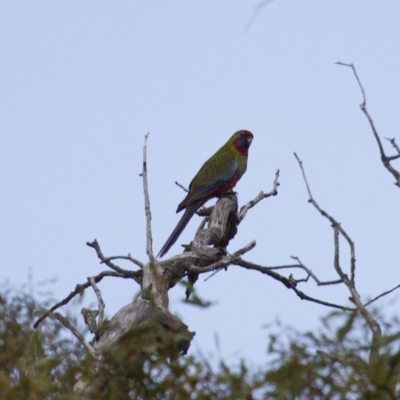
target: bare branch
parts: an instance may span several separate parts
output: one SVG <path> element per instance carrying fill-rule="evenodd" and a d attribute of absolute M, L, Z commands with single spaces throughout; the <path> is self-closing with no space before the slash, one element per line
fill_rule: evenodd
<path fill-rule="evenodd" d="M 135 280 L 136 282 L 140 284 L 141 282 L 142 272 L 140 271 L 134 271 L 126 270 L 122 268 L 119 267 L 110 261 L 110 258 L 104 256 L 102 252 L 99 244 L 96 239 L 92 242 L 86 242 L 87 246 L 94 248 L 96 252 L 98 257 L 98 258 L 102 261 L 100 262 L 105 264 L 116 272 L 121 275 L 125 275 L 127 278 L 131 278 Z M 139 264 L 143 265 L 142 263 Z M 118 257 L 113 257 L 116 258 Z"/>
<path fill-rule="evenodd" d="M 344 282 L 342 280 L 326 281 L 320 281 L 314 273 L 302 263 L 298 257 L 292 256 L 291 257 L 291 258 L 296 260 L 299 264 L 299 265 L 288 266 L 276 267 L 269 267 L 272 269 L 294 268 L 301 268 L 306 271 L 308 275 L 314 279 L 318 286 L 339 284 Z"/>
<path fill-rule="evenodd" d="M 336 226 L 333 227 L 334 233 L 334 267 L 336 271 L 342 280 L 344 281 L 348 279 L 346 275 L 343 271 L 340 265 L 339 248 L 339 232 Z"/>
<path fill-rule="evenodd" d="M 297 279 L 296 280 L 292 274 L 290 274 L 288 279 L 293 283 L 295 287 L 296 287 L 298 283 L 307 283 L 310 277 L 310 276 L 311 275 L 307 274 L 306 278 Z"/>
<path fill-rule="evenodd" d="M 248 244 L 231 255 L 227 256 L 220 260 L 208 266 L 204 267 L 190 266 L 188 272 L 191 273 L 204 273 L 216 270 L 219 270 L 223 268 L 226 268 L 237 260 L 242 255 L 253 249 L 256 245 L 256 242 L 254 240 Z"/>
<path fill-rule="evenodd" d="M 318 286 L 322 286 L 333 285 L 343 283 L 343 281 L 339 279 L 340 280 L 324 281 L 320 281 L 318 277 L 307 267 L 302 263 L 298 257 L 291 256 L 291 258 L 296 260 L 299 264 L 264 267 L 259 267 L 263 269 L 262 272 L 265 272 L 265 270 L 274 271 L 274 270 L 293 269 L 303 269 L 307 273 L 307 277 L 302 279 L 296 279 L 290 274 L 291 278 L 289 278 L 292 282 L 299 283 L 308 281 L 310 277 L 316 282 Z M 211 278 L 223 268 L 220 268 L 213 273 L 204 280 L 205 282 Z"/>
<path fill-rule="evenodd" d="M 323 301 L 309 296 L 304 293 L 296 288 L 296 281 L 293 279 L 286 278 L 279 274 L 265 267 L 240 259 L 234 262 L 234 264 L 246 269 L 255 270 L 267 275 L 280 282 L 285 285 L 288 289 L 292 289 L 296 294 L 296 295 L 302 299 L 329 307 L 339 309 L 343 311 L 354 311 L 354 308 L 351 308 L 336 304 L 328 302 Z"/>
<path fill-rule="evenodd" d="M 278 193 L 278 186 L 281 184 L 278 182 L 280 170 L 278 169 L 275 174 L 275 180 L 274 178 L 273 188 L 270 192 L 266 193 L 260 192 L 258 196 L 257 196 L 252 200 L 248 202 L 243 206 L 242 206 L 238 215 L 239 222 L 240 221 L 242 221 L 245 217 L 247 213 L 247 211 L 253 207 L 259 202 L 264 199 L 272 196 L 276 196 Z"/>
<path fill-rule="evenodd" d="M 142 269 L 144 268 L 145 264 L 132 257 L 131 254 L 126 255 L 128 256 L 117 256 L 107 257 L 106 260 L 110 261 L 120 259 L 122 259 L 130 261 Z"/>
<path fill-rule="evenodd" d="M 335 64 L 348 67 L 352 69 L 359 86 L 362 93 L 363 101 L 360 105 L 361 109 L 365 115 L 369 123 L 375 138 L 377 142 L 378 146 L 380 152 L 381 160 L 384 166 L 394 177 L 396 181 L 395 184 L 400 188 L 400 172 L 393 168 L 390 162 L 398 158 L 397 156 L 391 157 L 386 156 L 378 133 L 371 116 L 368 111 L 366 105 L 366 97 L 364 89 L 359 78 L 356 70 L 353 64 L 349 64 L 338 62 Z M 399 149 L 395 143 L 393 138 L 392 140 L 389 139 L 393 146 L 397 151 L 400 155 Z"/>
<path fill-rule="evenodd" d="M 104 256 L 102 252 L 99 244 L 96 239 L 92 242 L 87 242 L 86 245 L 95 249 L 96 252 L 98 257 L 101 261 L 101 263 L 103 263 L 118 273 L 122 275 L 126 275 L 127 278 L 131 278 L 135 280 L 136 282 L 140 284 L 141 282 L 142 271 L 131 271 L 123 269 L 119 267 L 110 261 L 110 259 Z"/>
<path fill-rule="evenodd" d="M 395 143 L 395 138 L 384 138 L 389 141 L 395 149 L 397 152 L 399 156 L 400 154 L 400 149 L 396 142 Z"/>
<path fill-rule="evenodd" d="M 382 293 L 366 303 L 363 305 L 366 307 L 377 300 L 391 293 L 399 288 L 400 288 L 400 284 L 390 290 Z"/>
<path fill-rule="evenodd" d="M 344 282 L 342 280 L 326 281 L 320 281 L 318 277 L 307 267 L 302 263 L 298 257 L 291 256 L 291 258 L 297 260 L 299 264 L 287 265 L 276 266 L 266 267 L 261 267 L 272 271 L 276 270 L 289 269 L 296 269 L 294 268 L 303 269 L 307 274 L 307 278 L 303 279 L 292 279 L 298 283 L 303 282 L 307 282 L 310 276 L 316 282 L 318 286 L 339 284 Z M 208 280 L 221 270 L 220 268 L 211 275 L 207 277 L 204 281 Z"/>
<path fill-rule="evenodd" d="M 146 251 L 151 263 L 153 263 L 155 260 L 152 247 L 152 242 L 151 219 L 151 212 L 149 194 L 148 188 L 147 173 L 147 140 L 149 135 L 148 132 L 145 136 L 143 151 L 143 169 L 142 173 L 144 194 L 145 202 L 146 227 L 146 236 L 147 240 L 146 247 Z"/>
<path fill-rule="evenodd" d="M 74 297 L 78 295 L 82 295 L 85 290 L 92 285 L 88 282 L 81 284 L 77 284 L 75 290 L 70 293 L 66 298 L 56 304 L 47 311 L 44 312 L 33 325 L 35 329 L 39 326 L 42 321 L 54 311 L 60 307 L 69 303 Z M 127 279 L 131 277 L 111 271 L 104 271 L 94 277 L 94 281 L 97 283 L 101 281 L 104 277 L 108 276 L 122 278 Z"/>
<path fill-rule="evenodd" d="M 323 216 L 328 219 L 331 223 L 333 228 L 336 227 L 349 244 L 350 249 L 351 279 L 354 284 L 355 276 L 356 261 L 355 254 L 355 247 L 354 243 L 347 233 L 336 220 L 319 206 L 313 197 L 310 189 L 302 162 L 299 158 L 295 152 L 294 154 L 299 164 L 307 190 L 309 197 L 309 201 L 319 212 Z"/>
<path fill-rule="evenodd" d="M 392 161 L 400 158 L 400 155 L 395 155 L 393 156 L 388 156 L 387 159 L 388 161 Z"/>
<path fill-rule="evenodd" d="M 95 281 L 94 277 L 89 277 L 88 280 L 94 291 L 96 295 L 98 302 L 98 326 L 102 325 L 104 321 L 104 312 L 105 304 L 102 298 L 101 292 L 100 291 L 95 282 Z"/>
<path fill-rule="evenodd" d="M 98 360 L 100 359 L 99 355 L 97 353 L 93 347 L 93 346 L 88 343 L 83 336 L 73 325 L 69 323 L 68 319 L 62 316 L 61 314 L 57 313 L 50 313 L 50 317 L 51 316 L 56 319 L 76 337 L 84 346 L 93 357 Z"/>
<path fill-rule="evenodd" d="M 354 244 L 353 242 L 341 226 L 336 220 L 320 207 L 313 197 L 311 193 L 302 162 L 295 152 L 294 154 L 301 169 L 310 199 L 309 200 L 320 213 L 320 214 L 326 218 L 332 223 L 332 227 L 334 231 L 334 267 L 344 284 L 346 285 L 352 296 L 352 300 L 368 325 L 372 333 L 372 340 L 370 352 L 370 360 L 375 359 L 379 354 L 381 331 L 380 325 L 367 310 L 361 301 L 360 297 L 355 287 L 355 255 Z M 345 274 L 340 266 L 339 257 L 339 232 L 346 239 L 350 247 L 351 253 L 351 279 Z"/>
<path fill-rule="evenodd" d="M 356 79 L 359 85 L 360 89 L 362 93 L 363 101 L 361 105 L 359 106 L 361 107 L 366 105 L 366 97 L 364 89 L 359 78 L 355 68 L 353 64 L 344 63 L 340 62 L 336 62 L 335 64 L 348 67 L 352 69 Z"/>
<path fill-rule="evenodd" d="M 188 193 L 189 191 L 188 189 L 176 181 L 175 180 L 175 184 L 183 190 Z"/>
<path fill-rule="evenodd" d="M 248 31 L 258 16 L 262 9 L 263 8 L 267 5 L 273 1 L 274 0 L 263 0 L 257 5 L 256 6 L 252 16 L 250 18 L 246 26 L 245 31 Z"/>
<path fill-rule="evenodd" d="M 357 291 L 353 283 L 349 281 L 347 277 L 345 277 L 344 282 L 348 288 L 351 293 L 353 302 L 354 302 L 358 310 L 359 310 L 370 329 L 372 333 L 372 340 L 370 354 L 370 361 L 376 358 L 379 354 L 380 345 L 381 337 L 381 328 L 378 322 L 374 318 L 368 311 L 363 304 Z"/>

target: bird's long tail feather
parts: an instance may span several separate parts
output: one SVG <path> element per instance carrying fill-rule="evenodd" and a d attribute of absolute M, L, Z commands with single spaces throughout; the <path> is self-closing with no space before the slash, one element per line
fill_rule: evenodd
<path fill-rule="evenodd" d="M 163 257 L 177 240 L 192 217 L 197 209 L 201 206 L 201 201 L 196 201 L 186 208 L 184 213 L 173 232 L 171 234 L 164 245 L 161 249 L 157 256 L 158 257 Z"/>

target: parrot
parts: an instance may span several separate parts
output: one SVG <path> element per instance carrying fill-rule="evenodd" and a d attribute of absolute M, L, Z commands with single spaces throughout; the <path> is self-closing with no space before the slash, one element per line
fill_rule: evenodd
<path fill-rule="evenodd" d="M 210 158 L 204 163 L 189 185 L 189 190 L 187 195 L 177 207 L 177 213 L 185 209 L 184 213 L 177 225 L 156 257 L 163 257 L 177 240 L 180 235 L 196 211 L 210 199 L 224 194 L 230 192 L 242 176 L 246 171 L 247 167 L 248 150 L 253 139 L 253 134 L 247 130 L 239 130 L 231 136 L 229 140 Z"/>

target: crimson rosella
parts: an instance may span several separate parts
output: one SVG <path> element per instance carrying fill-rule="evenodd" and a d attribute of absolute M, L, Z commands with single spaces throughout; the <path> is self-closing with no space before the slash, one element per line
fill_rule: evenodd
<path fill-rule="evenodd" d="M 195 212 L 211 198 L 220 196 L 231 191 L 238 181 L 246 171 L 247 165 L 248 150 L 253 138 L 253 134 L 249 131 L 245 130 L 240 130 L 233 135 L 212 157 L 205 162 L 191 182 L 189 188 L 189 192 L 183 201 L 178 205 L 177 212 L 186 209 L 182 217 L 174 230 L 160 251 L 158 257 L 165 255 L 178 238 Z"/>

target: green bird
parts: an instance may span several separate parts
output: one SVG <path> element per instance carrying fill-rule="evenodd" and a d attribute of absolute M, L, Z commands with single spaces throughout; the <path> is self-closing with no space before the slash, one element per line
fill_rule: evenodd
<path fill-rule="evenodd" d="M 246 172 L 247 166 L 248 150 L 253 139 L 253 135 L 250 131 L 244 130 L 240 130 L 232 135 L 230 139 L 210 158 L 205 162 L 191 182 L 189 188 L 189 192 L 182 202 L 178 206 L 177 213 L 184 209 L 186 210 L 174 230 L 156 257 L 161 257 L 165 255 L 178 238 L 195 212 L 211 198 L 218 197 L 231 191 L 242 176 Z"/>

